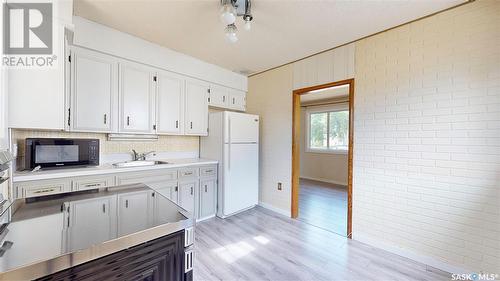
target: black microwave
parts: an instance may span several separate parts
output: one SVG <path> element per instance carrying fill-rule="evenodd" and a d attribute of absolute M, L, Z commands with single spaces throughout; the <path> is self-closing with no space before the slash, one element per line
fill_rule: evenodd
<path fill-rule="evenodd" d="M 25 169 L 32 169 L 38 166 L 42 168 L 53 168 L 75 166 L 95 166 L 99 165 L 99 139 L 84 139 L 62 138 L 27 138 L 25 141 Z"/>

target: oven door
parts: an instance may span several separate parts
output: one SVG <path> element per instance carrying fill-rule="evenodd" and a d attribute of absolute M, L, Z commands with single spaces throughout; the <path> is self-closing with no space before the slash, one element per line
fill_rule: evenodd
<path fill-rule="evenodd" d="M 49 168 L 73 166 L 79 166 L 98 165 L 99 157 L 99 139 L 56 139 L 46 138 L 44 139 L 26 139 L 26 168 L 32 169 L 38 166 L 42 168 Z"/>

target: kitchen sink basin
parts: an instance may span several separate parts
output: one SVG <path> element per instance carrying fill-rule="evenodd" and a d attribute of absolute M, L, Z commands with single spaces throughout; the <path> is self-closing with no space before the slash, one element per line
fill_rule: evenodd
<path fill-rule="evenodd" d="M 169 164 L 169 162 L 163 161 L 159 161 L 148 160 L 144 161 L 131 161 L 115 163 L 114 162 L 113 166 L 118 167 L 130 167 L 149 166 L 160 165 L 165 164 Z"/>

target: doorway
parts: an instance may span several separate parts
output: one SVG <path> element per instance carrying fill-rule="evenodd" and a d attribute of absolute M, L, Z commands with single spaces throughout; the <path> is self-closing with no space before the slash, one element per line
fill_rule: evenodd
<path fill-rule="evenodd" d="M 301 89 L 293 91 L 293 116 L 292 165 L 292 217 L 316 226 L 350 238 L 352 234 L 352 171 L 354 78 L 342 81 Z"/>

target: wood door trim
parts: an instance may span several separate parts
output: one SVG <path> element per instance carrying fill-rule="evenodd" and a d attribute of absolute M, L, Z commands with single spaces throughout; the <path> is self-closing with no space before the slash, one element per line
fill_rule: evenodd
<path fill-rule="evenodd" d="M 352 238 L 352 192 L 353 170 L 353 153 L 354 121 L 354 79 L 347 79 L 345 80 L 319 85 L 295 90 L 293 91 L 292 128 L 292 198 L 291 215 L 293 219 L 298 217 L 299 197 L 300 153 L 300 95 L 313 91 L 343 85 L 349 85 L 349 123 L 348 158 L 348 194 L 347 227 L 347 237 Z"/>

